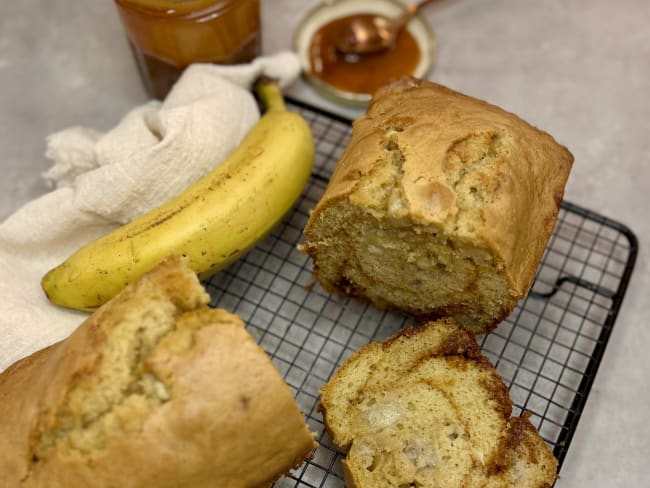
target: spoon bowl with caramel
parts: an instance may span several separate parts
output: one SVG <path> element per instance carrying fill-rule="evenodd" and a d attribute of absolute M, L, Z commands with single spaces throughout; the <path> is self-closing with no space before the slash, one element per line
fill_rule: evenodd
<path fill-rule="evenodd" d="M 408 21 L 412 17 L 423 7 L 434 0 L 423 0 L 417 3 L 409 4 L 397 18 L 388 18 L 382 15 L 367 15 L 361 14 L 349 16 L 339 29 L 336 44 L 337 49 L 346 54 L 356 54 L 360 55 L 379 52 L 394 46 L 400 31 Z"/>

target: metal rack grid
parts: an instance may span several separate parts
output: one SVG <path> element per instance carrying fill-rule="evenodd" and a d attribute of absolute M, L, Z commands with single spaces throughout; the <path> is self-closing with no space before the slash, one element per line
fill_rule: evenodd
<path fill-rule="evenodd" d="M 327 294 L 313 281 L 311 261 L 297 250 L 308 215 L 324 191 L 328 178 L 350 135 L 349 121 L 292 100 L 290 107 L 304 116 L 310 123 L 316 140 L 317 152 L 312 178 L 295 207 L 264 241 L 233 265 L 211 278 L 206 284 L 212 298 L 211 305 L 225 308 L 241 316 L 250 331 L 265 349 L 291 388 L 312 432 L 316 432 L 319 445 L 308 462 L 276 483 L 275 487 L 344 487 L 340 461 L 342 456 L 332 445 L 317 408 L 320 389 L 342 362 L 361 346 L 371 341 L 383 340 L 411 321 L 409 317 L 379 310 L 369 305 Z M 553 450 L 561 466 L 588 395 L 627 287 L 636 258 L 637 244 L 634 234 L 621 224 L 564 201 L 555 231 L 548 245 L 530 294 L 493 333 L 480 339 L 484 354 L 492 361 L 508 386 L 514 404 L 513 415 L 525 410 L 532 414 L 530 419 Z"/>

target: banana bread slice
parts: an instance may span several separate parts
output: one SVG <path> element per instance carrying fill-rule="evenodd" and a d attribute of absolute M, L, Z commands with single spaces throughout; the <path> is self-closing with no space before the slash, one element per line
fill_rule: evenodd
<path fill-rule="evenodd" d="M 375 94 L 366 114 L 354 122 L 351 138 L 336 167 L 327 188 L 312 213 L 304 231 L 306 240 L 301 248 L 313 258 L 315 276 L 326 290 L 366 299 L 377 306 L 407 312 L 422 320 L 452 316 L 476 333 L 489 332 L 512 311 L 518 300 L 526 295 L 554 226 L 573 158 L 570 152 L 548 135 L 498 107 L 427 81 L 405 78 L 386 85 Z"/>
<path fill-rule="evenodd" d="M 372 343 L 361 348 L 348 359 L 323 388 L 320 402 L 325 424 L 336 446 L 348 454 L 343 462 L 347 486 L 359 488 L 507 487 L 528 488 L 551 487 L 556 477 L 557 462 L 549 448 L 525 415 L 521 417 L 511 417 L 512 404 L 503 381 L 488 360 L 481 353 L 472 333 L 450 319 L 443 319 L 417 328 L 407 328 L 383 343 Z"/>

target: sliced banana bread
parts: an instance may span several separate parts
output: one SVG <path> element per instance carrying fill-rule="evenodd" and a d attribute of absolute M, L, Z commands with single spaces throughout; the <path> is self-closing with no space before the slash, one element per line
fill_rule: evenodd
<path fill-rule="evenodd" d="M 498 107 L 427 81 L 404 78 L 378 90 L 365 115 L 354 122 L 351 139 L 336 167 L 325 192 L 314 209 L 305 230 L 306 243 L 301 248 L 313 258 L 315 275 L 326 290 L 366 299 L 380 307 L 404 311 L 424 319 L 452 316 L 476 333 L 489 332 L 508 315 L 530 287 L 547 242 L 553 230 L 573 158 L 570 152 L 548 135 Z"/>
<path fill-rule="evenodd" d="M 385 342 L 366 345 L 353 354 L 323 388 L 320 404 L 326 426 L 336 446 L 348 454 L 343 463 L 347 486 L 359 488 L 509 487 L 526 488 L 550 488 L 556 477 L 557 460 L 526 416 L 511 417 L 512 406 L 506 386 L 487 358 L 482 355 L 472 333 L 450 319 L 443 319 L 417 328 L 407 328 Z"/>
<path fill-rule="evenodd" d="M 302 461 L 316 444 L 288 387 L 261 347 L 248 335 L 240 318 L 223 310 L 207 308 L 209 298 L 193 272 L 177 258 L 170 258 L 95 312 L 67 339 L 15 363 L 0 375 L 0 486 L 29 488 L 112 487 L 128 488 L 219 487 L 244 488 L 266 486 Z"/>

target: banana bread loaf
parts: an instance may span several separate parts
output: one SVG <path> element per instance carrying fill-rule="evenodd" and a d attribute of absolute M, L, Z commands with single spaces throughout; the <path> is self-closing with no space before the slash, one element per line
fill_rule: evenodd
<path fill-rule="evenodd" d="M 372 343 L 361 348 L 348 359 L 323 388 L 320 402 L 325 424 L 336 446 L 348 454 L 343 464 L 347 486 L 352 488 L 439 487 L 476 487 L 549 488 L 556 478 L 557 460 L 526 416 L 511 417 L 512 406 L 507 389 L 497 372 L 481 352 L 471 332 L 449 319 L 442 319 L 417 329 L 407 328 L 383 343 Z"/>
<path fill-rule="evenodd" d="M 452 316 L 476 333 L 489 332 L 512 311 L 518 300 L 526 295 L 554 226 L 573 158 L 570 152 L 548 135 L 498 107 L 426 81 L 404 78 L 386 85 L 375 94 L 366 114 L 354 122 L 351 139 L 336 167 L 327 188 L 307 222 L 303 250 L 313 258 L 315 276 L 326 290 L 366 299 L 380 307 L 404 311 L 422 319 Z"/>
<path fill-rule="evenodd" d="M 246 331 L 240 319 L 224 310 L 207 308 L 209 298 L 193 273 L 178 258 L 170 258 L 94 313 L 69 338 L 17 362 L 0 375 L 0 485 L 4 487 L 72 488 L 77 487 L 266 487 L 288 470 L 302 463 L 315 444 L 290 390 L 264 352 Z"/>

